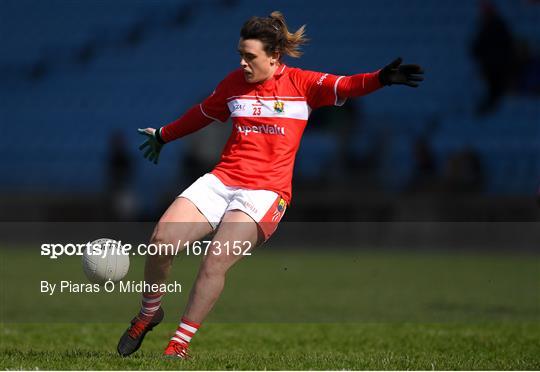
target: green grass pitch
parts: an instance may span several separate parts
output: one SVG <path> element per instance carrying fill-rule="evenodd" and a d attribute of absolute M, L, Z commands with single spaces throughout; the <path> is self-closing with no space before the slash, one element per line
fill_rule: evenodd
<path fill-rule="evenodd" d="M 134 369 L 155 370 L 274 369 L 313 370 L 370 369 L 374 370 L 413 369 L 500 369 L 540 370 L 540 261 L 537 255 L 423 253 L 351 251 L 336 252 L 272 250 L 270 244 L 234 267 L 228 277 L 225 292 L 212 313 L 192 342 L 192 359 L 187 361 L 162 359 L 161 354 L 183 309 L 200 257 L 178 257 L 171 278 L 183 284 L 183 293 L 167 295 L 164 301 L 166 321 L 148 334 L 142 349 L 131 357 L 123 359 L 116 355 L 116 342 L 137 310 L 139 300 L 137 294 L 112 293 L 82 294 L 65 293 L 50 295 L 40 293 L 40 280 L 84 282 L 79 257 L 63 258 L 53 261 L 40 256 L 38 249 L 3 249 L 0 256 L 1 308 L 0 343 L 0 369 Z M 127 280 L 138 280 L 142 272 L 142 260 L 135 256 Z"/>

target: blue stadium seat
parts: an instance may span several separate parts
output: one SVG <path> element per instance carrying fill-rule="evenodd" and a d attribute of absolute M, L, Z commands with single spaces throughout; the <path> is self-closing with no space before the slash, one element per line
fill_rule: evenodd
<path fill-rule="evenodd" d="M 24 149 L 5 138 L 0 138 L 0 150 L 17 159 L 17 165 L 1 163 L 2 171 L 12 176 L 1 187 L 53 187 L 58 190 L 79 187 L 90 190 L 103 184 L 105 155 L 108 149 L 107 138 L 116 129 L 123 130 L 134 150 L 140 139 L 133 128 L 168 122 L 210 93 L 224 76 L 239 65 L 235 49 L 241 24 L 250 16 L 267 14 L 277 7 L 284 13 L 293 29 L 306 22 L 312 43 L 305 47 L 305 56 L 299 61 L 287 59 L 288 64 L 342 75 L 376 70 L 399 55 L 407 62 L 419 62 L 426 68 L 426 81 L 418 91 L 396 86 L 356 100 L 362 107 L 363 119 L 354 150 L 358 155 L 369 153 L 371 142 L 384 135 L 391 139 L 383 154 L 382 177 L 389 190 L 406 186 L 412 165 L 411 148 L 414 139 L 427 134 L 435 117 L 441 119 L 431 138 L 438 164 L 443 164 L 450 154 L 466 147 L 476 148 L 486 165 L 491 193 L 529 192 L 540 177 L 540 106 L 537 98 L 506 97 L 497 113 L 481 119 L 471 117 L 472 108 L 483 88 L 469 54 L 469 44 L 476 27 L 477 2 L 444 0 L 436 2 L 413 0 L 405 5 L 399 0 L 359 1 L 328 9 L 328 3 L 318 0 L 309 3 L 294 0 L 277 5 L 275 1 L 263 0 L 252 6 L 244 2 L 233 8 L 220 8 L 217 1 L 195 2 L 196 11 L 184 27 L 164 27 L 163 22 L 187 1 L 163 0 L 134 2 L 127 0 L 107 2 L 4 0 L 2 4 L 3 21 L 0 25 L 4 50 L 3 65 L 24 69 L 43 57 L 61 60 L 43 80 L 31 82 L 16 74 L 10 74 L 3 82 L 0 98 L 6 108 L 2 120 L 16 126 L 19 134 L 25 138 Z M 307 132 L 298 156 L 298 169 L 305 177 L 318 177 L 337 155 L 337 141 L 335 137 Z M 496 0 L 498 7 L 519 35 L 539 44 L 540 9 L 526 3 Z M 183 150 L 181 142 L 165 155 L 158 175 L 150 165 L 141 166 L 138 187 L 154 185 L 155 177 L 174 182 L 179 171 L 178 159 Z M 102 37 L 106 46 L 85 67 L 68 62 L 79 47 L 95 37 Z M 151 27 L 140 43 L 130 48 L 117 46 L 128 29 L 144 18 Z"/>

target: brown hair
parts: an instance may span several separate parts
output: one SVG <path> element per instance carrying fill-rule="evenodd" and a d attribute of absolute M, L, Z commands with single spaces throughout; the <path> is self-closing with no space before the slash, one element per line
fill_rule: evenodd
<path fill-rule="evenodd" d="M 244 23 L 240 33 L 241 39 L 255 39 L 260 40 L 263 44 L 265 52 L 270 55 L 275 52 L 279 53 L 280 57 L 287 55 L 295 58 L 299 58 L 303 54 L 299 47 L 308 41 L 305 35 L 305 24 L 293 33 L 289 32 L 283 14 L 278 11 L 274 11 L 267 17 L 252 17 Z"/>

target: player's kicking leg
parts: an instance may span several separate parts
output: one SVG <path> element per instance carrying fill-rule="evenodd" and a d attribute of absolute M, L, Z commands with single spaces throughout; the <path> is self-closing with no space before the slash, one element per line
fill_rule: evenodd
<path fill-rule="evenodd" d="M 151 244 L 171 244 L 176 247 L 176 241 L 193 241 L 201 239 L 212 231 L 212 226 L 192 202 L 185 198 L 181 197 L 174 201 L 164 214 L 156 226 L 151 238 Z M 131 322 L 129 327 L 122 336 L 117 347 L 118 353 L 122 356 L 127 356 L 138 350 L 146 334 L 162 321 L 164 314 L 160 304 L 163 293 L 143 293 L 140 312 Z M 161 284 L 165 282 L 170 272 L 175 252 L 162 252 L 158 255 L 147 255 L 146 260 L 144 277 L 146 282 L 150 284 Z"/>
<path fill-rule="evenodd" d="M 187 352 L 191 339 L 218 299 L 224 287 L 226 273 L 233 265 L 241 259 L 244 255 L 232 251 L 233 241 L 240 241 L 254 248 L 262 239 L 258 226 L 252 218 L 242 211 L 234 210 L 226 213 L 213 238 L 211 247 L 222 246 L 221 253 L 214 249 L 204 256 L 194 285 L 191 291 L 188 303 L 180 324 L 165 350 L 164 355 L 170 357 L 187 358 Z M 228 253 L 224 248 L 229 241 L 231 249 Z"/>

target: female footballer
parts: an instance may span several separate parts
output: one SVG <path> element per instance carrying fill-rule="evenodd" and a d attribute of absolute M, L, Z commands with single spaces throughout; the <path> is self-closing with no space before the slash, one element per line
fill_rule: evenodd
<path fill-rule="evenodd" d="M 211 249 L 204 256 L 186 308 L 179 325 L 164 352 L 166 356 L 186 358 L 190 341 L 214 305 L 223 290 L 227 271 L 250 250 L 267 240 L 274 232 L 290 201 L 294 159 L 311 111 L 323 106 L 343 104 L 347 98 L 365 95 L 387 85 L 401 84 L 416 88 L 423 79 L 421 66 L 415 65 L 402 65 L 399 58 L 379 71 L 348 76 L 339 76 L 290 67 L 281 62 L 284 56 L 301 57 L 300 46 L 306 42 L 304 25 L 292 34 L 288 29 L 282 13 L 275 11 L 268 17 L 252 17 L 242 26 L 238 47 L 241 66 L 223 79 L 211 95 L 175 121 L 158 129 L 148 128 L 138 130 L 147 138 L 140 148 L 146 158 L 157 164 L 160 152 L 164 145 L 198 130 L 215 121 L 225 122 L 231 117 L 232 131 L 219 162 L 213 170 L 201 177 L 179 195 L 162 216 L 152 234 L 151 243 L 163 245 L 197 241 L 212 233 Z M 139 313 L 119 341 L 117 351 L 124 357 L 138 350 L 146 334 L 162 321 L 164 314 L 161 305 L 162 292 L 147 292 L 142 294 L 142 305 Z M 147 284 L 162 284 L 167 280 L 175 253 L 169 251 L 146 258 L 144 278 Z"/>

